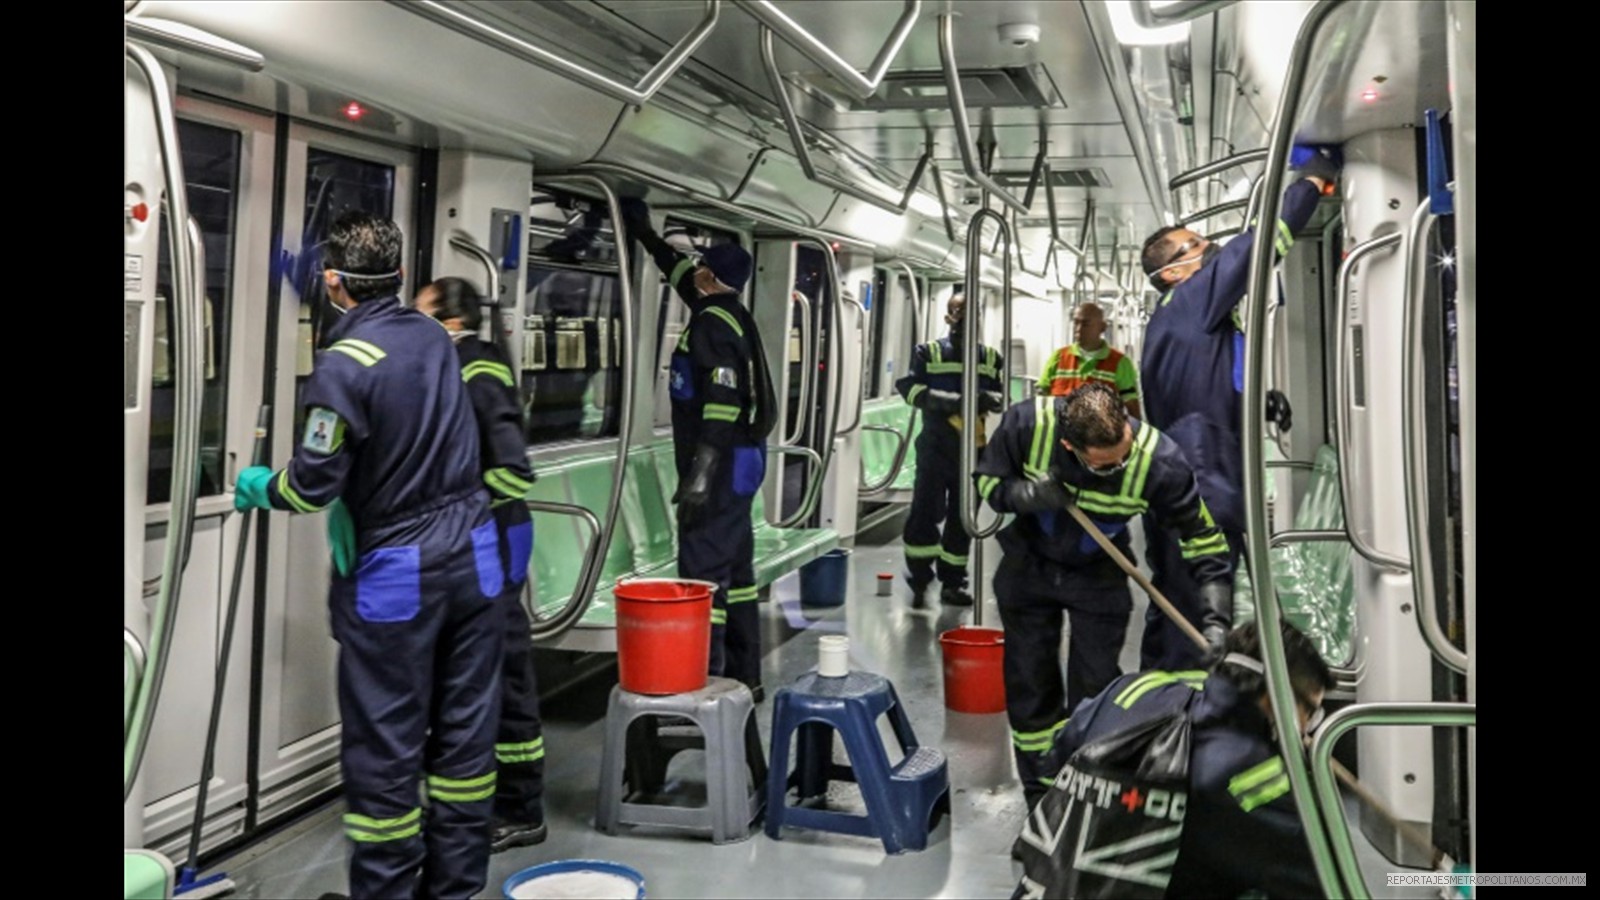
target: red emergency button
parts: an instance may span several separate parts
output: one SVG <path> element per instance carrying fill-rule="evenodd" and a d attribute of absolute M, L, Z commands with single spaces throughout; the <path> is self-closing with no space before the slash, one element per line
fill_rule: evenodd
<path fill-rule="evenodd" d="M 149 214 L 148 206 L 142 202 L 132 206 L 129 210 L 129 215 L 135 220 L 141 222 L 147 221 Z"/>

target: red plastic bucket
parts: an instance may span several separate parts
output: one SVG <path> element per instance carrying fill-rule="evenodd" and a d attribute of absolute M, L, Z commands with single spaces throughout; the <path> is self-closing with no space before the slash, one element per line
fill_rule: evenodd
<path fill-rule="evenodd" d="M 619 583 L 615 588 L 619 678 L 623 690 L 656 696 L 696 691 L 707 685 L 711 627 L 710 618 L 714 583 L 679 579 L 636 579 Z"/>
<path fill-rule="evenodd" d="M 967 713 L 993 713 L 1006 711 L 1003 671 L 1004 641 L 1002 630 L 976 627 L 959 627 L 940 635 L 943 658 L 945 706 L 950 710 Z"/>

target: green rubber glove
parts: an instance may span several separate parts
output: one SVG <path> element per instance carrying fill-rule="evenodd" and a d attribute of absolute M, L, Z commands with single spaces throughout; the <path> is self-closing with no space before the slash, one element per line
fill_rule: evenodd
<path fill-rule="evenodd" d="M 352 517 L 341 499 L 336 499 L 329 505 L 327 523 L 329 544 L 334 567 L 340 576 L 347 577 L 354 571 L 357 555 L 356 531 Z"/>
<path fill-rule="evenodd" d="M 271 509 L 267 488 L 273 474 L 270 468 L 263 466 L 252 466 L 240 471 L 235 486 L 235 509 L 242 512 L 254 508 Z"/>

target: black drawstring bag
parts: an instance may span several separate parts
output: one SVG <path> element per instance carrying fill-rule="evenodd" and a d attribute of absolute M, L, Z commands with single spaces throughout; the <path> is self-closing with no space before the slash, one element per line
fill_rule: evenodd
<path fill-rule="evenodd" d="M 1191 726 L 1186 703 L 1183 708 L 1086 744 L 1074 753 L 1030 815 L 1014 848 L 1024 863 L 1024 874 L 1012 898 L 1163 898 L 1178 853 L 1188 793 Z"/>

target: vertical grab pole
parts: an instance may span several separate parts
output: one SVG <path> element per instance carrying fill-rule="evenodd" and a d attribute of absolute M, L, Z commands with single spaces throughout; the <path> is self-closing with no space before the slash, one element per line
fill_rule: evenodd
<path fill-rule="evenodd" d="M 1246 333 L 1245 385 L 1242 399 L 1243 441 L 1243 477 L 1250 575 L 1256 600 L 1272 721 L 1280 748 L 1299 747 L 1300 730 L 1281 632 L 1282 612 L 1272 575 L 1264 480 L 1264 387 L 1265 309 L 1271 286 L 1274 241 L 1258 239 L 1251 246 L 1248 292 L 1243 302 L 1246 323 L 1256 323 Z M 1293 47 L 1270 137 L 1267 162 L 1261 177 L 1257 236 L 1272 231 L 1281 207 L 1281 193 L 1297 111 L 1304 89 L 1309 57 L 1321 26 L 1344 0 L 1320 0 L 1305 16 Z M 1350 889 L 1342 885 L 1323 811 L 1317 803 L 1305 753 L 1298 750 L 1282 754 L 1297 808 L 1322 888 L 1326 896 L 1346 896 Z"/>
<path fill-rule="evenodd" d="M 992 219 L 996 224 L 1004 245 L 1002 280 L 1003 339 L 1008 349 L 1012 326 L 1012 303 L 1011 266 L 1013 242 L 1005 217 L 992 210 L 979 209 L 968 224 L 964 290 L 966 303 L 963 326 L 961 473 L 961 524 L 973 539 L 972 558 L 973 565 L 974 625 L 981 626 L 985 596 L 982 563 L 982 541 L 997 532 L 1003 523 L 1003 518 L 998 518 L 986 529 L 979 527 L 978 520 L 976 486 L 971 477 L 977 462 L 977 431 L 980 420 L 978 397 L 978 364 L 977 347 L 982 334 L 980 321 L 983 307 L 979 293 L 980 284 L 979 275 L 983 257 L 981 235 L 984 218 Z"/>

